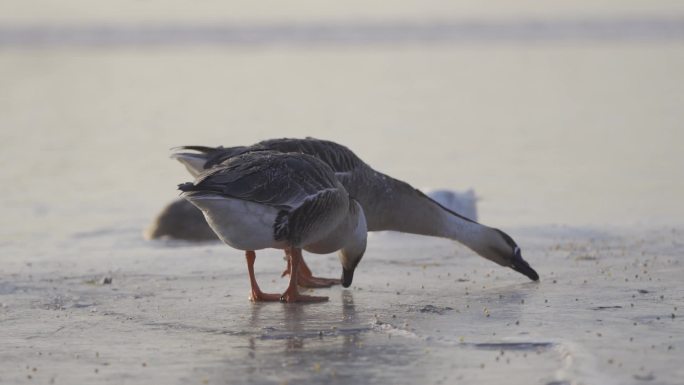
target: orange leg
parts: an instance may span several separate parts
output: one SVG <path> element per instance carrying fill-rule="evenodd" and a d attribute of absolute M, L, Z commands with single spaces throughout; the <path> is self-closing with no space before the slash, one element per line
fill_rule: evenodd
<path fill-rule="evenodd" d="M 307 265 L 302 256 L 301 263 L 299 269 L 298 285 L 307 288 L 324 288 L 339 284 L 341 283 L 340 279 L 326 278 L 314 277 L 310 269 Z M 289 252 L 286 248 L 286 258 L 288 262 L 287 267 L 280 276 L 283 277 L 290 274 L 291 265 L 290 260 Z"/>
<path fill-rule="evenodd" d="M 314 296 L 310 296 L 299 294 L 297 286 L 298 286 L 298 274 L 302 260 L 301 249 L 292 247 L 287 250 L 288 252 L 290 264 L 290 281 L 287 289 L 280 298 L 281 301 L 289 303 L 296 302 L 320 302 L 327 301 L 329 297 Z"/>
<path fill-rule="evenodd" d="M 254 264 L 256 256 L 254 251 L 246 251 L 246 257 L 251 287 L 251 291 L 250 300 L 254 302 L 267 301 L 279 301 L 281 297 L 279 294 L 270 294 L 261 292 L 255 277 L 254 270 Z"/>

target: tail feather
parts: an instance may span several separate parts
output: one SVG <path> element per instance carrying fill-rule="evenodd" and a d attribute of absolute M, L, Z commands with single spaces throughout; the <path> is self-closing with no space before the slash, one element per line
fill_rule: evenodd
<path fill-rule="evenodd" d="M 204 171 L 208 156 L 203 153 L 190 153 L 178 152 L 171 155 L 171 157 L 175 159 L 185 166 L 189 173 L 194 177 L 196 177 Z"/>
<path fill-rule="evenodd" d="M 191 196 L 195 197 L 209 195 L 224 195 L 221 186 L 215 185 L 209 185 L 198 183 L 187 182 L 178 185 L 178 189 L 183 193 L 191 193 L 185 196 Z"/>
<path fill-rule="evenodd" d="M 178 189 L 183 192 L 199 191 L 199 190 L 195 184 L 191 182 L 187 182 L 178 185 Z"/>
<path fill-rule="evenodd" d="M 221 150 L 224 148 L 221 146 L 216 147 L 202 146 L 194 145 L 190 145 L 188 146 L 180 146 L 172 148 L 172 151 L 197 151 L 202 153 L 207 154 L 211 153 L 217 150 Z"/>
<path fill-rule="evenodd" d="M 173 153 L 171 157 L 177 160 L 184 165 L 195 178 L 205 170 L 213 167 L 232 157 L 251 151 L 258 150 L 258 148 L 240 146 L 225 148 L 222 146 L 215 147 L 199 146 L 190 145 L 192 146 L 180 146 L 172 149 Z"/>

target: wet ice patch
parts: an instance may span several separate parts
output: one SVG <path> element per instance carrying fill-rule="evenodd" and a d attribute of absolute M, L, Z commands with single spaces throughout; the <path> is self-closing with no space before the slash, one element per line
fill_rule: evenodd
<path fill-rule="evenodd" d="M 641 375 L 637 374 L 633 375 L 633 378 L 640 381 L 652 381 L 656 378 L 655 377 L 652 373 L 650 373 L 646 375 Z"/>
<path fill-rule="evenodd" d="M 419 339 L 428 340 L 432 337 L 422 337 L 407 328 L 403 328 L 389 323 L 380 321 L 376 319 L 372 324 L 372 329 L 376 331 L 386 333 L 390 336 L 405 337 L 415 339 Z"/>
<path fill-rule="evenodd" d="M 411 307 L 409 311 L 434 314 L 442 315 L 450 311 L 455 310 L 451 307 L 445 306 L 436 306 L 429 304 L 428 305 Z"/>
<path fill-rule="evenodd" d="M 248 334 L 248 333 L 241 331 L 236 331 L 223 328 L 218 328 L 174 322 L 143 322 L 142 325 L 162 330 L 169 330 L 193 332 L 212 334 L 219 335 L 240 336 Z M 113 315 L 116 313 L 108 312 L 109 315 Z"/>
<path fill-rule="evenodd" d="M 47 310 L 57 310 L 76 309 L 80 309 L 92 307 L 96 305 L 96 303 L 92 301 L 89 301 L 79 298 L 60 296 L 52 298 L 49 302 L 43 304 L 42 307 Z"/>
<path fill-rule="evenodd" d="M 349 336 L 353 336 L 368 332 L 372 330 L 372 327 L 343 328 L 334 328 L 323 330 L 304 330 L 296 331 L 282 330 L 271 327 L 263 328 L 264 333 L 259 336 L 259 339 L 264 340 L 280 340 L 295 339 L 318 338 L 326 337 Z"/>
<path fill-rule="evenodd" d="M 0 295 L 7 295 L 12 294 L 18 291 L 18 287 L 9 283 L 1 282 L 0 283 Z"/>
<path fill-rule="evenodd" d="M 499 343 L 463 343 L 466 345 L 477 349 L 484 350 L 492 350 L 505 351 L 509 350 L 514 351 L 531 351 L 536 352 L 541 351 L 545 351 L 554 347 L 556 344 L 549 342 L 503 342 Z"/>
<path fill-rule="evenodd" d="M 622 306 L 618 306 L 616 305 L 614 306 L 600 306 L 592 307 L 591 310 L 605 310 L 618 309 L 622 309 Z"/>

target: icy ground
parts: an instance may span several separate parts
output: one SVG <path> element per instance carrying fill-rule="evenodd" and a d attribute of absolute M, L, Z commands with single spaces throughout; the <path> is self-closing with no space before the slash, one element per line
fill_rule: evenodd
<path fill-rule="evenodd" d="M 683 228 L 593 230 L 559 227 L 513 229 L 512 233 L 523 247 L 524 255 L 542 276 L 537 284 L 514 272 L 489 263 L 451 241 L 398 234 L 374 234 L 351 289 L 320 289 L 316 293 L 331 296 L 328 303 L 307 305 L 257 304 L 247 301 L 248 287 L 244 257 L 238 252 L 218 243 L 194 244 L 142 241 L 138 230 L 102 229 L 38 246 L 39 252 L 25 252 L 21 241 L 3 243 L 5 258 L 0 269 L 0 383 L 177 384 L 392 383 L 404 384 L 497 383 L 518 384 L 680 384 L 684 375 L 681 357 L 684 349 Z M 271 251 L 257 253 L 257 277 L 267 291 L 283 291 L 287 281 L 278 277 L 285 265 L 278 253 Z M 307 256 L 314 273 L 335 277 L 341 273 L 335 256 Z"/>

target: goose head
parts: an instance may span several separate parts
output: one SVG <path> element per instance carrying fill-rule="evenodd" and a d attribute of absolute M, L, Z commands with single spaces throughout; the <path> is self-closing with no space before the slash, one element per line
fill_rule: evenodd
<path fill-rule="evenodd" d="M 341 280 L 342 286 L 346 288 L 350 286 L 352 282 L 355 269 L 361 260 L 365 252 L 367 243 L 367 225 L 365 215 L 361 206 L 356 200 L 352 199 L 350 207 L 350 218 L 353 225 L 351 234 L 347 243 L 339 252 L 339 258 L 343 268 Z"/>
<path fill-rule="evenodd" d="M 538 281 L 539 277 L 537 273 L 522 257 L 520 248 L 510 236 L 499 229 L 487 228 L 487 230 L 483 235 L 481 241 L 472 249 L 482 256 L 500 265 L 509 267 L 534 281 Z"/>

